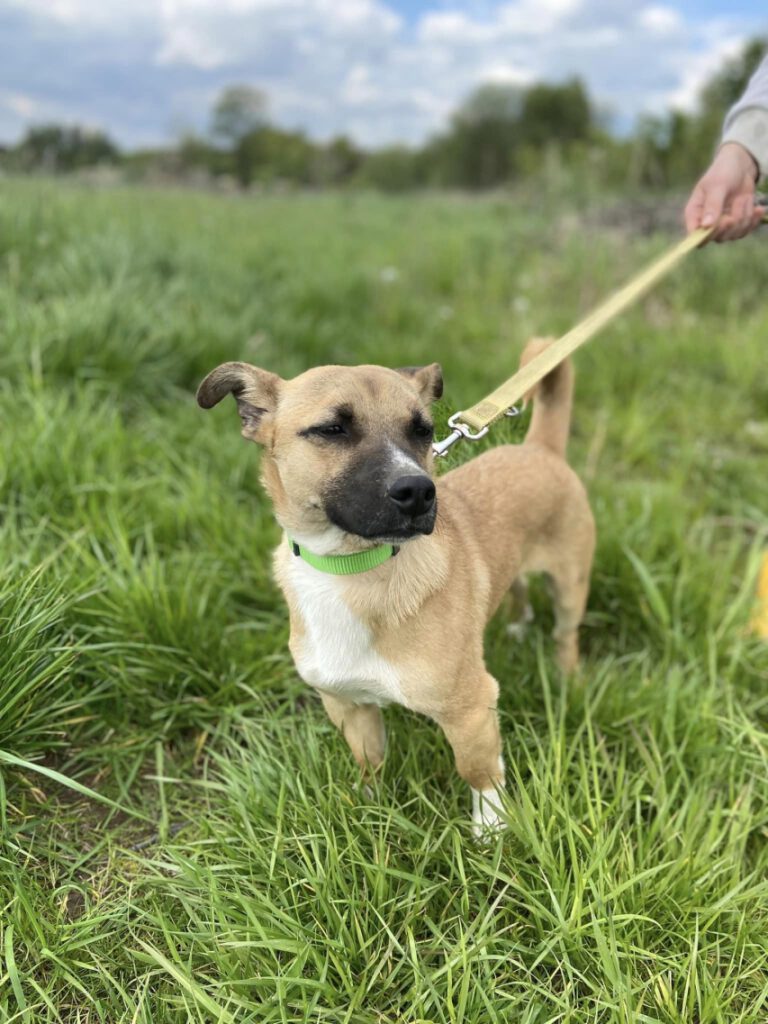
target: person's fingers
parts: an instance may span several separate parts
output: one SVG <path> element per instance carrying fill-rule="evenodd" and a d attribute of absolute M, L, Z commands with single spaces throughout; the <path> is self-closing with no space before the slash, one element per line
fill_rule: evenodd
<path fill-rule="evenodd" d="M 740 237 L 743 237 L 751 231 L 754 212 L 754 193 L 752 189 L 748 193 L 743 195 L 739 213 L 739 228 L 741 232 Z"/>
<path fill-rule="evenodd" d="M 706 187 L 705 197 L 703 206 L 703 210 L 700 223 L 701 227 L 709 227 L 716 223 L 723 212 L 728 191 L 727 187 L 720 182 L 713 182 Z"/>
<path fill-rule="evenodd" d="M 705 197 L 705 190 L 699 183 L 694 189 L 684 210 L 684 219 L 686 231 L 690 232 L 699 227 L 703 209 Z"/>
<path fill-rule="evenodd" d="M 751 220 L 751 215 L 753 207 L 751 194 L 746 196 L 742 194 L 735 197 L 731 202 L 727 213 L 718 225 L 717 241 L 732 241 L 743 237 L 748 233 Z"/>
<path fill-rule="evenodd" d="M 711 236 L 711 240 L 719 243 L 732 240 L 738 236 L 739 224 L 740 223 L 736 207 L 733 203 L 721 216 L 718 220 L 714 231 Z"/>
<path fill-rule="evenodd" d="M 713 240 L 719 244 L 732 241 L 739 237 L 733 225 L 730 225 L 719 230 L 717 237 Z"/>
<path fill-rule="evenodd" d="M 754 213 L 754 202 L 752 190 L 740 192 L 727 203 L 727 208 L 719 220 L 711 238 L 717 242 L 731 241 L 742 238 L 752 230 L 752 224 Z"/>
<path fill-rule="evenodd" d="M 763 223 L 763 219 L 765 215 L 765 208 L 753 208 L 750 202 L 750 209 L 728 232 L 728 236 L 727 240 L 735 240 L 745 237 L 754 231 Z"/>
<path fill-rule="evenodd" d="M 731 240 L 731 232 L 735 223 L 734 218 L 729 214 L 725 214 L 719 220 L 716 228 L 710 237 L 713 242 L 720 243 Z"/>
<path fill-rule="evenodd" d="M 718 226 L 717 236 L 714 240 L 717 242 L 727 242 L 736 240 L 742 238 L 749 233 L 749 228 L 744 228 L 740 221 L 730 218 L 725 222 Z"/>
<path fill-rule="evenodd" d="M 766 211 L 766 207 L 755 207 L 752 193 L 738 197 L 731 205 L 729 212 L 723 217 L 718 225 L 716 236 L 713 236 L 715 241 L 730 241 L 739 239 L 744 237 L 753 231 L 762 223 Z"/>

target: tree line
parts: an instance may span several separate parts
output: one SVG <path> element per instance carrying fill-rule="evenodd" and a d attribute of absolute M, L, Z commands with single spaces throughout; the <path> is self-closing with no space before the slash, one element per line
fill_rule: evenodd
<path fill-rule="evenodd" d="M 605 186 L 662 188 L 689 184 L 708 162 L 719 136 L 725 111 L 742 93 L 768 42 L 757 38 L 722 66 L 703 88 L 695 113 L 669 112 L 661 116 L 642 118 L 632 133 L 622 138 L 610 132 L 581 80 L 575 78 L 562 84 L 537 83 L 525 88 L 496 84 L 478 86 L 458 107 L 445 130 L 419 146 L 392 145 L 368 151 L 343 135 L 326 142 L 313 141 L 304 132 L 287 130 L 270 122 L 266 95 L 250 85 L 235 85 L 223 91 L 212 109 L 208 135 L 187 134 L 171 148 L 124 153 L 106 134 L 77 127 L 52 124 L 32 127 L 17 145 L 0 152 L 0 166 L 11 172 L 67 173 L 100 164 L 120 167 L 126 176 L 139 178 L 159 173 L 181 180 L 223 180 L 241 187 L 371 187 L 391 191 L 432 188 L 488 189 L 535 177 L 547 163 L 567 168 L 572 179 L 582 175 Z"/>

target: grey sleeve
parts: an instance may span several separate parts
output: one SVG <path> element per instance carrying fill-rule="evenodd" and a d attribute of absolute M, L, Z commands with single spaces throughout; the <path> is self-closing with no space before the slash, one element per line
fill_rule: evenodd
<path fill-rule="evenodd" d="M 750 152 L 758 164 L 761 176 L 768 175 L 768 55 L 766 55 L 752 76 L 742 97 L 727 114 L 724 125 L 722 142 L 737 142 Z"/>

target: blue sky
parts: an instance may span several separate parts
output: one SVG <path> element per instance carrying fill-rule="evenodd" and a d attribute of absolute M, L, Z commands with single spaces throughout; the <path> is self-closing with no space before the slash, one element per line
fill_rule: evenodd
<path fill-rule="evenodd" d="M 627 126 L 641 113 L 693 106 L 702 83 L 753 34 L 768 34 L 768 10 L 755 0 L 658 2 L 651 0 L 373 0 L 0 0 L 0 140 L 13 141 L 32 123 L 57 120 L 105 128 L 125 146 L 162 143 L 187 130 L 205 131 L 216 94 L 229 83 L 249 82 L 267 92 L 273 120 L 323 139 L 343 131 L 368 146 L 397 141 L 418 142 L 441 128 L 461 98 L 483 80 L 524 84 L 581 75 L 597 103 L 618 125 Z"/>

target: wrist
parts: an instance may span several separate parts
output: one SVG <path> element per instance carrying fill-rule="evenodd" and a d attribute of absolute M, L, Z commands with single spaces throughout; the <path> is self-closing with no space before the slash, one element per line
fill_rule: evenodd
<path fill-rule="evenodd" d="M 734 159 L 738 162 L 744 173 L 756 182 L 760 176 L 760 167 L 758 161 L 748 148 L 741 143 L 730 139 L 729 141 L 723 142 L 719 148 L 718 153 L 723 152 L 727 152 L 730 159 Z"/>
<path fill-rule="evenodd" d="M 722 143 L 732 149 L 730 159 L 737 160 L 754 181 L 763 174 L 768 174 L 768 108 L 751 107 L 740 111 L 728 120 L 723 134 Z M 755 175 L 755 164 L 758 169 Z"/>

